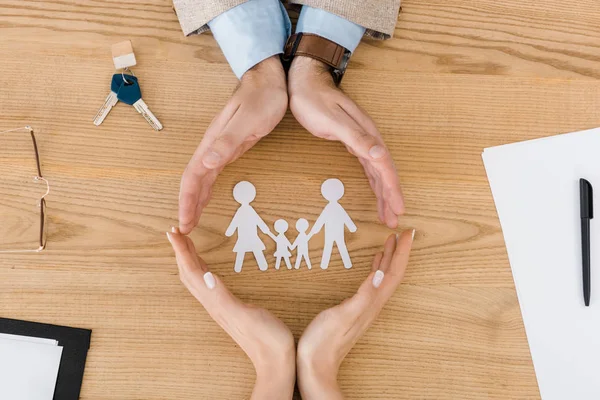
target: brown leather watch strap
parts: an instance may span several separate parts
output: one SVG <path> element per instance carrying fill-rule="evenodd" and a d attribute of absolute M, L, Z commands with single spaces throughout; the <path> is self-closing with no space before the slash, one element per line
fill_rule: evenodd
<path fill-rule="evenodd" d="M 299 55 L 312 58 L 320 61 L 328 65 L 335 84 L 338 87 L 345 73 L 348 62 L 351 52 L 342 46 L 336 43 L 315 34 L 305 33 L 298 33 L 291 36 L 286 43 L 282 60 L 284 66 L 287 72 L 295 55 Z"/>
<path fill-rule="evenodd" d="M 304 56 L 316 59 L 326 64 L 335 69 L 343 69 L 344 56 L 347 51 L 343 46 L 317 35 L 308 33 L 293 34 L 286 44 L 284 51 L 286 59 L 298 55 Z"/>

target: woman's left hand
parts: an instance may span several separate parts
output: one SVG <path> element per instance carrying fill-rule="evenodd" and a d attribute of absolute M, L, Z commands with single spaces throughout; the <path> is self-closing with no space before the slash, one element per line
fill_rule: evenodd
<path fill-rule="evenodd" d="M 384 252 L 377 255 L 374 260 L 372 270 L 355 295 L 336 306 L 320 313 L 308 326 L 299 341 L 297 361 L 298 385 L 304 400 L 320 399 L 337 400 L 343 398 L 337 379 L 338 370 L 343 360 L 354 345 L 369 327 L 400 284 L 404 276 L 414 236 L 414 231 L 407 231 L 398 237 L 391 235 L 385 243 Z"/>
<path fill-rule="evenodd" d="M 190 238 L 179 233 L 178 229 L 174 228 L 167 235 L 175 251 L 181 281 L 204 307 L 210 315 L 231 337 L 244 351 L 251 360 L 256 370 L 257 378 L 251 399 L 292 399 L 295 381 L 295 348 L 293 335 L 284 323 L 266 310 L 242 302 L 228 290 L 221 280 L 209 271 L 205 262 L 197 256 L 194 245 Z"/>

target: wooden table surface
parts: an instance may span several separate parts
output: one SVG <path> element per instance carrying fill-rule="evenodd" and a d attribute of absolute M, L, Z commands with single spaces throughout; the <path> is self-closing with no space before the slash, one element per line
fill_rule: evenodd
<path fill-rule="evenodd" d="M 93 329 L 81 399 L 239 399 L 247 397 L 254 383 L 254 370 L 245 356 L 180 283 L 172 250 L 163 233 L 176 222 L 180 175 L 209 123 L 235 89 L 236 81 L 212 36 L 183 37 L 169 0 L 0 0 L 0 130 L 28 124 L 37 129 L 44 172 L 53 187 L 48 199 L 48 250 L 40 254 L 0 255 L 0 316 Z M 408 210 L 399 229 L 417 228 L 416 241 L 405 283 L 346 359 L 339 377 L 348 399 L 537 399 L 539 394 L 503 239 L 480 155 L 484 147 L 600 126 L 600 10 L 595 1 L 406 0 L 392 41 L 363 43 L 354 55 L 342 88 L 374 117 L 394 155 L 403 185 Z M 239 298 L 268 308 L 289 325 L 297 339 L 314 315 L 351 295 L 367 273 L 372 258 L 390 231 L 377 221 L 375 198 L 357 160 L 342 145 L 313 138 L 288 114 L 275 131 L 219 176 L 212 200 L 193 236 L 199 252 Z M 249 260 L 242 274 L 233 273 L 233 239 L 222 234 L 237 206 L 230 193 L 236 181 L 251 180 L 259 191 L 254 206 L 271 226 L 278 217 L 292 221 L 303 215 L 313 222 L 324 205 L 319 190 L 322 180 L 338 176 L 348 186 L 343 203 L 359 226 L 358 232 L 348 237 L 355 268 L 345 271 L 337 253 L 329 270 L 260 272 Z M 91 123 L 106 95 L 113 69 L 109 46 L 124 39 L 132 39 L 139 65 L 134 70 L 141 82 L 145 100 L 166 127 L 158 134 L 130 107 L 119 104 L 100 128 Z M 35 227 L 34 203 L 41 186 L 11 186 L 0 180 L 0 211 L 11 223 L 0 223 L 0 242 Z M 26 157 L 13 157 L 3 142 L 0 175 L 7 177 Z M 317 263 L 321 252 L 314 240 L 313 263 Z"/>

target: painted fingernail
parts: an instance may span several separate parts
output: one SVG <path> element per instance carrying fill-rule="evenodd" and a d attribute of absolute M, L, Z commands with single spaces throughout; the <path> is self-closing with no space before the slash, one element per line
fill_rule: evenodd
<path fill-rule="evenodd" d="M 216 285 L 216 281 L 213 274 L 210 272 L 206 272 L 203 277 L 206 285 L 208 288 L 209 289 L 213 289 Z"/>
<path fill-rule="evenodd" d="M 415 236 L 416 232 L 416 229 L 413 229 L 412 232 L 412 240 L 414 241 Z"/>
<path fill-rule="evenodd" d="M 174 233 L 178 234 L 180 233 L 178 228 L 176 227 L 171 227 L 171 232 Z"/>
<path fill-rule="evenodd" d="M 166 232 L 166 235 L 170 243 L 172 244 L 172 239 L 170 235 L 170 232 Z"/>
<path fill-rule="evenodd" d="M 372 283 L 375 288 L 378 288 L 381 284 L 383 280 L 384 276 L 384 272 L 380 270 L 377 270 L 373 278 Z"/>
<path fill-rule="evenodd" d="M 204 165 L 208 168 L 212 168 L 217 167 L 221 159 L 221 156 L 217 153 L 213 151 L 211 152 L 210 152 L 204 156 L 203 161 Z"/>
<path fill-rule="evenodd" d="M 378 159 L 382 158 L 385 154 L 386 153 L 385 148 L 379 145 L 374 145 L 369 151 L 369 155 L 374 159 Z"/>

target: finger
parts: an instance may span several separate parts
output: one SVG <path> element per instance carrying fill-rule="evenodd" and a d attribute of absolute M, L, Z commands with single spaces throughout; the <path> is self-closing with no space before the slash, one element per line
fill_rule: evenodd
<path fill-rule="evenodd" d="M 393 278 L 389 280 L 392 284 L 397 286 L 403 278 L 408 264 L 410 253 L 416 232 L 413 228 L 413 230 L 404 231 L 399 237 L 395 251 L 390 265 L 388 269 L 387 275 Z"/>
<path fill-rule="evenodd" d="M 167 232 L 167 236 L 175 252 L 176 257 L 180 273 L 183 278 L 190 279 L 190 283 L 196 283 L 193 281 L 203 281 L 205 287 L 210 289 L 214 288 L 214 285 L 209 286 L 207 282 L 204 282 L 204 274 L 210 273 L 206 264 L 206 263 L 197 256 L 193 243 L 189 237 L 181 234 L 177 230 L 177 228 L 172 228 L 171 232 Z M 203 285 L 196 285 L 201 288 Z"/>
<path fill-rule="evenodd" d="M 399 236 L 395 234 L 391 234 L 386 240 L 384 247 L 383 256 L 380 264 L 378 269 L 384 273 L 386 273 L 388 270 L 394 254 Z"/>
<path fill-rule="evenodd" d="M 408 263 L 410 252 L 414 238 L 414 230 L 403 232 L 399 237 L 397 243 L 392 259 L 378 288 L 376 289 L 377 293 L 377 303 L 384 305 L 394 293 L 402 281 L 403 280 Z"/>
<path fill-rule="evenodd" d="M 372 189 L 374 193 L 378 199 L 378 210 L 381 222 L 386 224 L 386 215 L 385 211 L 388 206 L 384 193 L 385 189 L 384 187 L 384 183 L 381 178 L 379 173 L 369 160 L 359 158 L 361 165 L 363 165 L 365 172 L 369 180 Z"/>
<path fill-rule="evenodd" d="M 212 196 L 213 186 L 217 178 L 221 171 L 221 169 L 213 170 L 208 173 L 202 181 L 201 186 L 200 194 L 198 202 L 198 207 L 200 211 L 207 205 L 210 200 Z"/>
<path fill-rule="evenodd" d="M 347 132 L 346 137 L 351 140 L 347 143 L 352 147 L 359 157 L 362 157 L 368 160 L 382 162 L 391 160 L 391 156 L 387 148 L 384 143 L 381 135 L 374 125 L 365 124 L 365 120 L 370 120 L 370 117 L 361 109 L 348 97 L 344 97 L 339 105 L 349 119 L 353 121 L 350 132 Z"/>
<path fill-rule="evenodd" d="M 384 201 L 384 216 L 386 225 L 391 229 L 396 229 L 398 225 L 398 217 L 391 208 L 389 204 L 390 203 L 388 203 Z"/>
<path fill-rule="evenodd" d="M 382 183 L 380 179 L 376 178 L 374 180 L 375 184 L 375 188 L 374 192 L 377 198 L 378 214 L 379 219 L 382 223 L 386 223 L 386 219 L 385 210 L 386 206 L 385 201 L 382 195 Z"/>
<path fill-rule="evenodd" d="M 378 270 L 380 266 L 383 256 L 384 255 L 383 252 L 380 252 L 376 254 L 374 258 L 371 271 L 374 272 Z"/>
<path fill-rule="evenodd" d="M 380 221 L 394 230 L 397 226 L 397 216 L 404 213 L 404 202 L 396 170 L 391 156 L 388 150 L 383 143 L 379 131 L 367 138 L 369 133 L 353 119 L 354 115 L 345 114 L 353 121 L 349 124 L 350 133 L 346 132 L 341 139 L 346 141 L 346 146 L 352 154 L 357 155 L 365 170 L 366 175 L 369 177 L 372 188 L 379 199 L 383 199 L 383 202 L 378 202 L 378 213 Z M 365 156 L 365 146 L 357 144 L 361 142 L 366 142 L 368 147 L 369 143 L 379 143 L 374 147 L 370 148 L 367 155 Z M 387 214 L 386 208 L 389 208 L 396 217 Z M 377 190 L 373 181 L 381 184 Z M 367 115 L 366 118 L 371 119 Z"/>
<path fill-rule="evenodd" d="M 404 251 L 406 251 L 406 240 L 409 240 L 408 253 L 410 250 L 410 246 L 412 242 L 412 232 L 405 232 L 397 238 L 397 235 L 393 234 L 388 237 L 384 245 L 384 252 L 376 255 L 373 262 L 371 272 L 363 282 L 354 296 L 347 300 L 348 308 L 359 318 L 365 319 L 367 326 L 378 314 L 401 281 L 402 277 L 389 279 L 386 275 L 391 269 L 394 262 L 394 257 L 398 254 L 398 245 L 402 244 Z M 385 289 L 382 288 L 386 279 L 392 283 L 385 282 Z M 408 257 L 403 261 L 408 262 Z"/>
<path fill-rule="evenodd" d="M 386 221 L 384 212 L 385 206 L 383 198 L 382 198 L 379 196 L 377 196 L 377 203 L 378 217 L 381 223 L 385 223 L 385 221 Z"/>
<path fill-rule="evenodd" d="M 195 247 L 189 237 L 180 234 L 176 228 L 172 228 L 172 232 L 167 232 L 167 236 L 175 251 L 181 279 L 184 284 L 192 294 L 203 306 L 212 318 L 228 333 L 232 335 L 230 321 L 238 319 L 244 314 L 245 305 L 236 297 L 231 293 L 217 275 L 211 273 L 203 260 L 197 256 Z"/>
<path fill-rule="evenodd" d="M 196 299 L 200 301 L 209 313 L 216 319 L 216 315 L 222 311 L 232 311 L 234 306 L 237 304 L 236 299 L 228 290 L 218 277 L 210 272 L 205 262 L 197 256 L 195 247 L 189 237 L 180 234 L 176 228 L 172 228 L 172 232 L 167 232 L 167 236 L 172 245 L 175 252 L 181 280 Z"/>
<path fill-rule="evenodd" d="M 389 190 L 385 198 L 396 215 L 400 215 L 404 213 L 404 202 L 397 174 L 391 154 L 383 142 L 382 136 L 371 117 L 360 107 L 348 97 L 344 97 L 341 103 L 341 107 L 354 122 L 367 134 L 373 137 L 374 147 L 369 148 L 368 155 L 361 154 L 366 159 L 372 162 L 373 166 L 379 171 L 385 187 Z"/>
<path fill-rule="evenodd" d="M 398 174 L 392 159 L 391 158 L 386 162 L 373 163 L 374 168 L 378 169 L 379 176 L 383 183 L 384 190 L 382 194 L 385 198 L 392 211 L 397 215 L 402 215 L 405 210 L 404 200 L 398 176 Z"/>
<path fill-rule="evenodd" d="M 370 160 L 376 160 L 382 157 L 386 152 L 385 147 L 380 139 L 371 135 L 366 131 L 340 106 L 340 108 L 343 112 L 339 121 L 340 125 L 338 128 L 340 132 L 338 138 L 345 144 L 352 149 L 352 153 L 358 157 L 364 158 Z"/>
<path fill-rule="evenodd" d="M 413 240 L 413 231 L 406 231 L 400 234 L 395 244 L 394 243 L 395 235 L 390 236 L 386 241 L 384 252 L 379 268 L 375 271 L 372 271 L 362 284 L 357 293 L 370 298 L 378 297 L 384 304 L 394 292 L 404 277 L 404 273 L 408 262 L 408 258 Z M 394 245 L 396 250 L 391 250 Z"/>
<path fill-rule="evenodd" d="M 374 172 L 372 167 L 369 162 L 359 157 L 358 159 L 361 165 L 363 166 L 365 174 L 369 182 L 371 188 L 373 192 L 376 196 L 378 200 L 382 198 L 381 193 L 378 193 L 377 180 L 376 176 L 376 172 Z"/>
<path fill-rule="evenodd" d="M 183 174 L 180 186 L 179 205 L 178 217 L 179 219 L 179 229 L 184 234 L 189 234 L 199 221 L 202 211 L 207 202 L 207 197 L 211 194 L 206 192 L 205 180 L 211 176 L 212 171 L 205 167 L 202 161 L 202 157 L 205 153 L 211 141 L 211 132 L 220 127 L 222 123 L 222 117 L 220 116 L 215 118 L 209 127 L 197 149 L 192 156 Z M 211 181 L 209 180 L 211 188 L 216 178 L 216 174 Z M 224 115 L 223 111 L 220 115 Z"/>
<path fill-rule="evenodd" d="M 226 105 L 222 111 L 217 114 L 207 129 L 200 144 L 194 153 L 183 175 L 181 184 L 179 202 L 179 228 L 183 234 L 189 234 L 198 223 L 203 210 L 209 201 L 212 190 L 212 186 L 221 170 L 218 168 L 208 168 L 204 161 L 207 156 L 210 160 L 209 154 L 211 145 L 218 140 L 223 131 L 229 122 L 240 108 L 240 104 L 234 96 Z"/>
<path fill-rule="evenodd" d="M 209 202 L 212 195 L 212 189 L 219 171 L 213 171 L 200 182 L 198 182 L 199 189 L 196 189 L 194 194 L 189 194 L 193 199 L 191 204 L 185 204 L 185 198 L 180 199 L 180 203 L 184 206 L 180 206 L 180 219 L 179 230 L 184 234 L 189 234 L 199 222 L 202 212 Z M 192 211 L 186 211 L 186 208 Z"/>
<path fill-rule="evenodd" d="M 376 183 L 372 174 L 370 166 L 364 162 L 364 160 L 359 158 L 360 163 L 362 164 L 365 171 L 365 174 L 374 193 L 375 193 L 376 189 Z"/>
<path fill-rule="evenodd" d="M 242 104 L 236 110 L 231 118 L 219 133 L 215 137 L 204 155 L 202 161 L 205 167 L 211 169 L 222 167 L 236 159 L 241 153 L 240 148 L 248 141 L 255 143 L 262 137 L 270 132 L 262 129 L 264 125 L 263 121 L 258 120 L 259 116 L 256 112 L 251 112 Z"/>
<path fill-rule="evenodd" d="M 197 224 L 201 215 L 202 209 L 200 201 L 202 193 L 202 178 L 191 172 L 191 169 L 186 169 L 182 177 L 180 187 L 178 216 L 179 222 L 179 229 L 184 234 L 188 234 Z"/>
<path fill-rule="evenodd" d="M 234 96 L 216 116 L 215 116 L 206 130 L 200 143 L 193 155 L 188 165 L 190 172 L 202 177 L 208 172 L 207 168 L 204 166 L 202 160 L 207 151 L 212 143 L 218 135 L 222 131 L 233 116 L 240 105 Z"/>
<path fill-rule="evenodd" d="M 344 109 L 346 109 L 349 114 L 353 116 L 357 123 L 363 127 L 366 131 L 372 135 L 377 136 L 381 136 L 379 131 L 375 123 L 366 111 L 349 97 L 345 96 L 345 99 L 342 101 Z"/>

